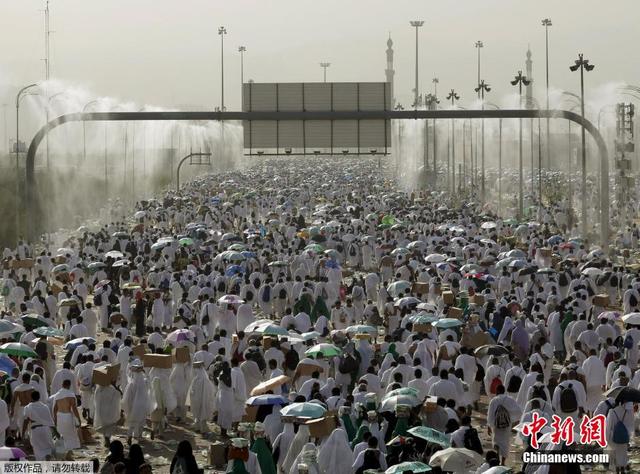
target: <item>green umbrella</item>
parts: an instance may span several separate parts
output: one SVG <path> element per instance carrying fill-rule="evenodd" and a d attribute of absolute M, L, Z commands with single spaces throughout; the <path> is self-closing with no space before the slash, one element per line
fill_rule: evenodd
<path fill-rule="evenodd" d="M 324 247 L 321 245 L 317 243 L 313 243 L 315 244 L 310 244 L 306 246 L 304 250 L 308 250 L 319 254 L 320 253 L 324 252 Z"/>
<path fill-rule="evenodd" d="M 266 335 L 275 336 L 280 335 L 287 336 L 289 335 L 288 331 L 284 328 L 280 326 L 273 324 L 264 324 L 258 326 L 251 332 Z"/>
<path fill-rule="evenodd" d="M 46 326 L 42 326 L 33 330 L 33 333 L 40 336 L 47 337 L 64 337 L 64 332 L 58 329 Z"/>
<path fill-rule="evenodd" d="M 233 243 L 235 244 L 230 245 L 227 250 L 241 252 L 245 250 L 246 250 L 246 246 L 242 244 L 238 243 Z"/>
<path fill-rule="evenodd" d="M 65 273 L 69 271 L 69 266 L 66 264 L 61 264 L 56 266 L 50 271 L 55 274 L 61 273 Z"/>
<path fill-rule="evenodd" d="M 421 462 L 413 461 L 411 462 L 405 462 L 393 465 L 386 470 L 384 474 L 400 474 L 411 471 L 411 472 L 416 473 L 428 472 L 432 470 L 430 466 Z"/>
<path fill-rule="evenodd" d="M 331 357 L 338 356 L 342 354 L 342 350 L 334 345 L 327 343 L 322 343 L 314 346 L 309 349 L 305 353 L 304 355 L 316 357 L 319 353 L 325 357 Z"/>
<path fill-rule="evenodd" d="M 354 325 L 347 328 L 346 331 L 349 334 L 368 334 L 372 336 L 378 336 L 378 329 L 372 326 L 366 325 Z"/>
<path fill-rule="evenodd" d="M 326 412 L 325 408 L 318 403 L 303 402 L 301 403 L 294 403 L 282 408 L 280 413 L 282 417 L 286 417 L 309 418 L 314 419 L 323 417 Z"/>
<path fill-rule="evenodd" d="M 437 321 L 433 324 L 434 327 L 443 329 L 457 327 L 463 325 L 463 322 L 455 318 L 444 318 Z"/>
<path fill-rule="evenodd" d="M 427 324 L 436 322 L 438 319 L 436 316 L 429 314 L 425 312 L 422 312 L 412 316 L 409 319 L 410 322 L 414 324 Z"/>
<path fill-rule="evenodd" d="M 234 251 L 226 251 L 219 254 L 222 256 L 223 260 L 230 262 L 240 262 L 246 260 L 246 258 L 242 253 Z"/>
<path fill-rule="evenodd" d="M 397 223 L 396 219 L 391 215 L 386 215 L 382 218 L 381 223 L 382 224 L 392 226 Z"/>
<path fill-rule="evenodd" d="M 49 326 L 48 322 L 38 314 L 27 314 L 27 315 L 20 317 L 25 327 L 30 327 L 35 328 L 40 327 Z"/>
<path fill-rule="evenodd" d="M 514 225 L 518 224 L 518 223 L 517 219 L 513 218 L 510 218 L 503 221 L 503 223 L 507 225 Z"/>
<path fill-rule="evenodd" d="M 6 343 L 0 346 L 0 353 L 4 353 L 8 355 L 16 356 L 21 357 L 33 357 L 38 358 L 38 356 L 33 349 L 29 346 L 25 344 L 16 342 L 12 342 L 10 343 Z"/>
<path fill-rule="evenodd" d="M 194 243 L 193 239 L 189 237 L 183 237 L 185 238 L 181 238 L 178 242 L 181 246 L 192 246 Z"/>
<path fill-rule="evenodd" d="M 416 389 L 409 387 L 401 387 L 403 388 L 396 389 L 391 391 L 386 394 L 385 399 L 389 397 L 391 397 L 399 395 L 408 395 L 413 396 L 417 398 L 419 395 L 419 391 Z"/>
<path fill-rule="evenodd" d="M 408 430 L 407 432 L 415 437 L 419 438 L 431 443 L 437 444 L 445 448 L 450 447 L 450 442 L 447 436 L 443 433 L 434 429 L 424 426 L 417 426 Z"/>

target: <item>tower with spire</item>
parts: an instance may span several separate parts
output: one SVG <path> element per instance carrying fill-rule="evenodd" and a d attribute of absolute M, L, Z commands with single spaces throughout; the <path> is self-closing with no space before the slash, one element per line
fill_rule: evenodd
<path fill-rule="evenodd" d="M 394 77 L 395 73 L 393 63 L 393 57 L 394 53 L 393 48 L 393 42 L 389 33 L 389 37 L 387 41 L 386 58 L 386 62 L 387 66 L 385 70 L 386 82 L 390 83 L 391 105 L 392 110 L 395 106 L 394 87 Z"/>
<path fill-rule="evenodd" d="M 526 107 L 530 109 L 534 109 L 533 94 L 533 81 L 534 81 L 532 73 L 532 55 L 531 50 L 529 45 L 528 47 L 526 57 L 526 76 L 529 81 L 529 85 L 526 86 Z"/>

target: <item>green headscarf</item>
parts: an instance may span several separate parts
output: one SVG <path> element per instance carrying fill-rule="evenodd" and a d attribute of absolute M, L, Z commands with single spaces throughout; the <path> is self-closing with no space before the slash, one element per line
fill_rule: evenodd
<path fill-rule="evenodd" d="M 320 296 L 318 296 L 313 307 L 311 311 L 310 318 L 313 324 L 317 323 L 318 316 L 323 315 L 328 318 L 330 317 L 330 312 L 326 305 L 324 299 Z"/>
<path fill-rule="evenodd" d="M 234 459 L 232 465 L 231 474 L 250 474 L 247 469 L 246 470 L 245 464 L 242 460 L 238 459 Z"/>
<path fill-rule="evenodd" d="M 251 452 L 255 453 L 258 459 L 258 460 L 262 474 L 276 474 L 276 467 L 273 460 L 272 454 L 269 449 L 265 440 L 263 437 L 257 437 L 254 441 L 251 448 Z"/>
<path fill-rule="evenodd" d="M 350 415 L 345 413 L 346 414 L 341 415 L 341 420 L 344 428 L 347 434 L 349 442 L 352 442 L 356 436 L 356 429 L 354 426 L 351 418 Z"/>
<path fill-rule="evenodd" d="M 363 438 L 365 433 L 370 431 L 367 425 L 361 425 L 358 429 L 357 433 L 356 433 L 355 437 L 351 443 L 351 447 L 352 449 L 358 444 L 363 441 Z"/>

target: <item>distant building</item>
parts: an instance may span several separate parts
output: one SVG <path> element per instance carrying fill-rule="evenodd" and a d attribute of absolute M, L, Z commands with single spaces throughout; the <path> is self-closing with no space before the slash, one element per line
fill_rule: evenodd
<path fill-rule="evenodd" d="M 386 82 L 390 83 L 391 103 L 391 108 L 394 109 L 396 103 L 394 95 L 394 77 L 395 73 L 393 63 L 393 58 L 394 52 L 392 46 L 393 46 L 393 42 L 390 36 L 387 41 L 386 58 L 387 67 L 385 71 Z"/>
<path fill-rule="evenodd" d="M 529 46 L 526 55 L 526 76 L 529 81 L 529 85 L 526 86 L 526 107 L 530 109 L 534 109 L 533 90 L 533 80 L 534 82 L 532 71 L 532 58 L 531 60 L 532 54 Z"/>

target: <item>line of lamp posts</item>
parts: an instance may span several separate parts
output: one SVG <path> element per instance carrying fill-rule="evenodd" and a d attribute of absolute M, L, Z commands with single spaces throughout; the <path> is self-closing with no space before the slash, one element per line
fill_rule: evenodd
<path fill-rule="evenodd" d="M 462 163 L 458 163 L 458 180 L 456 184 L 456 135 L 455 120 L 450 119 L 447 142 L 447 157 L 446 170 L 447 190 L 458 195 L 466 190 L 466 183 L 470 183 L 471 190 L 479 191 L 479 198 L 483 204 L 486 200 L 486 186 L 485 141 L 484 118 L 479 127 L 474 127 L 473 120 L 468 119 L 463 122 L 462 138 L 463 154 Z M 537 119 L 537 197 L 536 194 L 534 173 L 536 159 L 534 133 L 535 128 L 534 119 L 530 119 L 531 197 L 536 198 L 538 203 L 542 204 L 542 142 L 541 119 Z M 432 178 L 437 180 L 438 172 L 437 168 L 438 138 L 436 120 L 432 119 L 431 133 L 429 133 L 429 120 L 425 120 L 424 135 L 423 170 L 427 173 L 430 167 L 429 161 L 431 153 Z M 523 141 L 523 119 L 518 119 L 518 181 L 519 185 L 518 196 L 518 217 L 524 217 L 524 164 Z M 502 212 L 503 198 L 502 182 L 503 154 L 503 119 L 499 119 L 498 148 L 498 214 Z M 584 70 L 591 71 L 594 67 L 580 53 L 578 58 L 570 68 L 571 71 L 581 70 L 581 96 L 570 94 L 578 99 L 582 117 L 584 117 Z M 581 216 L 587 216 L 586 181 L 586 160 L 585 129 L 581 126 L 582 143 L 581 149 L 582 207 Z M 523 86 L 530 85 L 530 80 L 519 71 L 510 84 L 518 87 L 520 109 L 523 105 Z M 486 105 L 499 109 L 495 104 L 485 101 L 485 93 L 490 92 L 491 88 L 484 80 L 480 80 L 475 90 L 479 96 L 483 111 Z M 437 93 L 425 95 L 424 105 L 429 110 L 436 110 L 440 102 Z M 465 109 L 455 103 L 461 98 L 452 88 L 446 97 L 451 103 L 451 108 Z M 551 168 L 550 155 L 550 133 L 547 125 L 547 166 Z M 399 138 L 399 155 L 402 156 L 402 148 L 403 126 L 401 121 L 398 128 Z M 537 101 L 533 98 L 531 103 L 525 104 L 529 108 L 539 108 Z M 571 209 L 573 189 L 570 183 L 569 198 L 569 206 Z M 582 234 L 586 235 L 586 219 L 582 219 Z M 569 152 L 571 155 L 571 129 L 569 120 Z M 396 104 L 395 109 L 400 111 L 405 108 L 400 104 Z M 437 88 L 438 79 L 434 78 L 433 82 Z M 478 149 L 480 149 L 480 165 L 478 161 Z M 467 136 L 469 136 L 469 147 L 467 147 Z M 572 156 L 568 161 L 571 168 Z M 467 159 L 467 148 L 470 152 Z"/>

